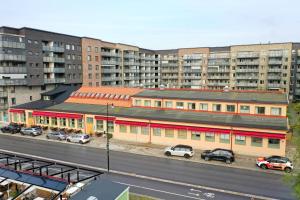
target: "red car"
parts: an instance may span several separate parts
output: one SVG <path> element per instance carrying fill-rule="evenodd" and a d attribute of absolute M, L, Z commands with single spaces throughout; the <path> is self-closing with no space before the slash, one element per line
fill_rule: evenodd
<path fill-rule="evenodd" d="M 293 168 L 293 164 L 292 163 L 288 158 L 279 156 L 272 156 L 270 157 L 263 157 L 257 158 L 256 162 L 257 166 L 261 167 L 263 169 L 271 169 L 284 171 L 288 173 L 290 173 L 291 172 Z"/>

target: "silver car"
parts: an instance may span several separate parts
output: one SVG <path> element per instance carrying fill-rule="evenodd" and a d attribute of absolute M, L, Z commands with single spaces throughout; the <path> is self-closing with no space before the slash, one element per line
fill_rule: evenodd
<path fill-rule="evenodd" d="M 86 143 L 90 141 L 90 136 L 87 134 L 74 134 L 67 137 L 67 139 L 68 142 L 78 143 L 82 144 Z"/>
<path fill-rule="evenodd" d="M 175 145 L 177 146 L 169 147 L 165 148 L 165 152 L 164 150 L 166 156 L 179 156 L 183 157 L 188 158 L 192 157 L 194 154 L 193 148 L 191 146 L 185 145 Z"/>
<path fill-rule="evenodd" d="M 46 138 L 48 139 L 61 140 L 59 141 L 63 140 L 66 140 L 67 136 L 64 132 L 60 131 L 55 131 L 57 132 L 51 132 L 46 135 Z"/>
<path fill-rule="evenodd" d="M 37 136 L 42 134 L 42 130 L 38 128 L 22 128 L 20 132 L 23 136 L 24 135 Z"/>

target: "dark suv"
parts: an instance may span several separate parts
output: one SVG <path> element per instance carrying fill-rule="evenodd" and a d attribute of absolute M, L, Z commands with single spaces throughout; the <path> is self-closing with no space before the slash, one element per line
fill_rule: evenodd
<path fill-rule="evenodd" d="M 2 127 L 1 130 L 3 133 L 13 133 L 11 134 L 19 133 L 21 129 L 21 126 L 16 124 L 9 124 L 9 125 Z"/>
<path fill-rule="evenodd" d="M 207 160 L 205 161 L 214 160 L 218 160 L 226 162 L 228 164 L 232 163 L 235 160 L 233 151 L 230 150 L 217 148 L 218 149 L 211 150 L 207 150 L 205 151 L 201 154 L 201 158 Z"/>

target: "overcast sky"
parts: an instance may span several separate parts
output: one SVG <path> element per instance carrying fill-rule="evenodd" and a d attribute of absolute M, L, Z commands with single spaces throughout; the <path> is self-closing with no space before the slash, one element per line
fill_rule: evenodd
<path fill-rule="evenodd" d="M 300 19 L 299 14 L 300 0 L 177 0 L 47 0 L 2 0 L 0 14 L 0 26 L 25 27 L 30 27 L 79 36 L 86 36 L 98 38 L 107 41 L 125 43 L 151 49 L 166 49 L 182 47 L 217 46 L 237 44 L 268 42 L 285 42 L 289 41 L 300 42 Z"/>

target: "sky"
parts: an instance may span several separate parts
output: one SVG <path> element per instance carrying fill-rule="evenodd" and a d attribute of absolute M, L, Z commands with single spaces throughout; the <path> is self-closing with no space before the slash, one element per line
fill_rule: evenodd
<path fill-rule="evenodd" d="M 29 27 L 73 35 L 93 37 L 106 41 L 129 44 L 150 49 L 167 49 L 189 47 L 202 47 L 225 46 L 239 44 L 277 42 L 300 42 L 300 19 L 299 14 L 300 0 L 294 0 L 181 0 L 47 0 L 2 0 L 0 10 L 0 26 L 23 27 Z"/>

